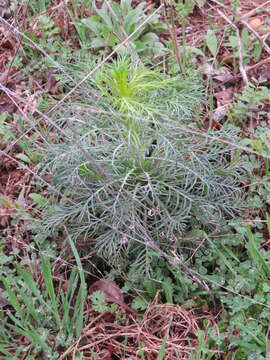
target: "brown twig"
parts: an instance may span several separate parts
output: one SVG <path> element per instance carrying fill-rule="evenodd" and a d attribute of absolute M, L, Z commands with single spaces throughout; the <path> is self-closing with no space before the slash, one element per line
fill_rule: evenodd
<path fill-rule="evenodd" d="M 165 349 L 166 358 L 172 360 L 188 358 L 198 342 L 196 334 L 199 328 L 197 321 L 197 317 L 194 314 L 194 310 L 184 310 L 179 305 L 167 304 L 157 304 L 157 296 L 152 303 L 148 305 L 147 309 L 143 315 L 142 321 L 138 323 L 134 318 L 127 316 L 125 325 L 110 321 L 108 323 L 104 318 L 97 324 L 84 333 L 84 342 L 78 348 L 79 351 L 86 351 L 90 349 L 98 354 L 98 359 L 100 360 L 104 358 L 103 352 L 108 351 L 113 351 L 115 355 L 119 355 L 120 351 L 127 356 L 141 356 L 141 351 L 146 356 L 156 358 L 162 345 L 164 337 L 167 334 L 166 348 Z M 209 314 L 201 315 L 198 321 L 209 318 Z M 140 343 L 144 344 L 143 350 L 140 350 Z M 121 340 L 126 337 L 126 344 Z M 90 336 L 88 344 L 86 336 Z"/>
<path fill-rule="evenodd" d="M 254 13 L 255 15 L 257 11 L 262 8 L 265 10 L 270 9 L 266 7 L 268 6 L 266 5 L 270 4 L 270 0 L 269 0 L 264 3 L 259 5 L 247 13 L 242 16 L 241 17 L 239 20 L 245 19 L 252 16 Z"/>
<path fill-rule="evenodd" d="M 244 65 L 243 60 L 243 51 L 241 39 L 239 30 L 237 26 L 220 10 L 218 9 L 215 10 L 233 27 L 236 33 L 238 41 L 239 62 L 239 68 L 243 81 L 245 85 L 249 83 L 248 79 Z"/>
<path fill-rule="evenodd" d="M 254 28 L 244 19 L 240 20 L 241 23 L 250 30 L 261 43 L 264 48 L 267 52 L 269 55 L 270 53 L 270 48 L 266 43 L 264 40 Z"/>
<path fill-rule="evenodd" d="M 111 36 L 111 32 L 109 32 L 105 42 L 105 46 L 103 54 L 103 61 L 106 57 L 107 51 L 108 49 Z M 101 69 L 103 72 L 104 65 L 104 63 Z"/>
<path fill-rule="evenodd" d="M 164 7 L 164 19 L 171 37 L 173 44 L 177 61 L 179 66 L 180 72 L 183 73 L 182 59 L 181 56 L 178 46 L 177 37 L 175 27 L 174 17 L 174 13 L 172 10 L 171 15 L 171 28 L 170 26 L 167 17 L 166 10 L 166 6 L 165 6 Z M 164 0 L 161 2 L 165 5 L 165 4 L 164 1 Z"/>

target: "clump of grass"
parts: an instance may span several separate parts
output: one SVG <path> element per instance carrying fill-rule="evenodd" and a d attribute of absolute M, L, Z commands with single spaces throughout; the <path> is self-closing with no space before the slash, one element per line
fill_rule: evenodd
<path fill-rule="evenodd" d="M 65 123 L 65 131 L 70 134 L 63 142 L 51 145 L 45 152 L 44 165 L 53 175 L 52 184 L 62 195 L 51 209 L 45 214 L 45 223 L 49 226 L 58 226 L 65 224 L 70 230 L 75 239 L 82 241 L 108 260 L 113 265 L 123 268 L 127 265 L 135 266 L 145 272 L 150 271 L 153 244 L 164 251 L 179 251 L 179 240 L 191 226 L 207 229 L 220 226 L 224 217 L 232 217 L 237 210 L 241 194 L 240 186 L 243 175 L 243 169 L 237 158 L 231 162 L 231 147 L 228 143 L 237 142 L 237 133 L 233 127 L 216 132 L 207 140 L 196 133 L 190 134 L 180 125 L 186 120 L 192 121 L 192 110 L 197 94 L 190 82 L 173 79 L 163 80 L 159 74 L 139 68 L 132 69 L 131 62 L 121 58 L 119 62 L 109 66 L 97 78 L 95 84 L 100 90 L 98 106 L 99 111 L 94 112 L 86 107 L 66 108 L 61 120 Z M 179 100 L 172 106 L 170 94 L 174 94 L 174 98 Z M 162 93 L 166 94 L 162 103 Z M 102 103 L 104 111 L 100 110 Z"/>

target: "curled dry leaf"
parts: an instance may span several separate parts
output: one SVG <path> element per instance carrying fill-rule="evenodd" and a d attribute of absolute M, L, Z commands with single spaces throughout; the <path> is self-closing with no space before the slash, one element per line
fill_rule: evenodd
<path fill-rule="evenodd" d="M 214 69 L 214 67 L 210 64 L 207 63 L 200 67 L 200 68 L 203 73 L 204 74 L 208 76 L 212 75 L 214 77 L 212 78 L 221 82 L 227 82 L 232 80 L 233 78 L 233 76 L 230 71 L 227 70 L 223 68 L 221 69 Z"/>
<path fill-rule="evenodd" d="M 228 108 L 230 108 L 230 104 L 227 104 L 220 106 L 214 110 L 213 115 L 213 120 L 218 123 L 226 116 Z"/>
<path fill-rule="evenodd" d="M 232 100 L 233 95 L 234 91 L 234 89 L 232 86 L 221 91 L 214 93 L 214 96 L 216 99 L 220 104 L 224 104 Z"/>
<path fill-rule="evenodd" d="M 267 68 L 263 70 L 259 73 L 259 81 L 269 81 L 270 79 L 270 68 Z"/>
<path fill-rule="evenodd" d="M 5 206 L 2 204 L 0 204 L 0 228 L 4 228 L 4 229 L 8 227 L 10 219 L 10 209 L 9 209 Z"/>
<path fill-rule="evenodd" d="M 233 75 L 229 72 L 222 72 L 213 76 L 214 79 L 219 81 L 222 82 L 227 82 L 233 79 Z"/>
<path fill-rule="evenodd" d="M 46 88 L 47 92 L 48 92 L 54 95 L 55 93 L 56 95 L 57 87 L 57 83 L 55 75 L 55 69 L 50 69 L 47 74 L 47 79 Z"/>
<path fill-rule="evenodd" d="M 101 291 L 103 292 L 105 296 L 105 300 L 108 302 L 112 302 L 117 304 L 122 308 L 135 316 L 139 315 L 140 314 L 136 311 L 132 309 L 127 305 L 124 302 L 124 298 L 119 287 L 115 282 L 106 279 L 102 279 L 95 282 L 91 285 L 89 289 L 89 292 L 90 296 L 93 292 L 97 291 Z"/>
<path fill-rule="evenodd" d="M 11 10 L 9 2 L 9 0 L 0 0 L 0 16 L 4 18 L 10 18 L 11 14 Z"/>
<path fill-rule="evenodd" d="M 95 282 L 90 286 L 89 290 L 89 294 L 91 294 L 96 291 L 101 291 L 104 293 L 106 301 L 115 303 L 119 305 L 123 305 L 124 303 L 124 298 L 119 287 L 115 282 L 106 279 L 102 279 Z"/>
<path fill-rule="evenodd" d="M 262 24 L 262 22 L 260 18 L 255 18 L 250 21 L 250 25 L 254 28 L 259 28 Z"/>
<path fill-rule="evenodd" d="M 38 100 L 36 95 L 34 94 L 30 94 L 26 99 L 25 103 L 24 112 L 27 113 L 28 111 L 32 114 L 34 114 L 36 110 L 37 106 L 37 100 Z"/>

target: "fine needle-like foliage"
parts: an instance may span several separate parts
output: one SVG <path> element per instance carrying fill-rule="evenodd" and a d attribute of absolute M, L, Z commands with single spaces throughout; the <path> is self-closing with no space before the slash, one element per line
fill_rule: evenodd
<path fill-rule="evenodd" d="M 142 64 L 136 64 L 126 57 L 120 57 L 117 61 L 107 65 L 104 69 L 97 73 L 95 85 L 101 90 L 102 102 L 103 107 L 113 107 L 121 113 L 132 116 L 146 116 L 152 118 L 159 118 L 162 116 L 187 116 L 191 118 L 192 112 L 201 99 L 202 95 L 201 87 L 198 81 L 194 82 L 193 79 L 184 79 L 164 77 L 160 72 L 146 69 Z"/>
<path fill-rule="evenodd" d="M 236 156 L 232 160 L 232 143 L 237 141 L 237 134 L 235 128 L 209 133 L 208 140 L 195 132 L 191 134 L 184 126 L 184 121 L 192 120 L 192 110 L 198 96 L 198 86 L 186 80 L 176 79 L 163 79 L 160 74 L 144 70 L 141 66 L 133 69 L 132 63 L 121 58 L 117 63 L 110 65 L 97 78 L 94 89 L 100 88 L 98 108 L 94 113 L 92 107 L 66 107 L 61 115 L 61 122 L 67 137 L 58 144 L 52 144 L 46 149 L 44 166 L 52 175 L 51 185 L 58 190 L 57 202 L 44 216 L 47 226 L 57 226 L 65 224 L 77 241 L 82 241 L 108 260 L 110 264 L 123 268 L 131 265 L 145 272 L 150 271 L 154 245 L 166 252 L 180 251 L 179 240 L 192 226 L 207 229 L 220 228 L 223 218 L 232 217 L 237 210 L 241 193 L 240 186 L 243 174 L 243 169 Z M 104 111 L 99 111 L 102 103 Z"/>

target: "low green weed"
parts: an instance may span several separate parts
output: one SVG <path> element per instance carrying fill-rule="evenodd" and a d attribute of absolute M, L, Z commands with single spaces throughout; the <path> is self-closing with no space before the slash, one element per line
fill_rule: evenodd
<path fill-rule="evenodd" d="M 236 124 L 241 124 L 244 120 L 247 121 L 254 117 L 255 113 L 257 117 L 261 117 L 266 119 L 268 115 L 267 111 L 263 110 L 264 106 L 264 102 L 269 102 L 270 98 L 270 90 L 266 87 L 250 83 L 246 85 L 241 94 L 235 94 L 234 104 L 232 110 L 228 112 L 228 116 L 229 120 Z"/>
<path fill-rule="evenodd" d="M 6 112 L 2 112 L 2 113 L 0 116 L 0 132 L 1 142 L 3 145 L 8 143 L 8 141 L 14 141 L 16 137 L 11 129 L 11 127 L 8 120 L 8 113 Z"/>
<path fill-rule="evenodd" d="M 31 9 L 32 10 L 34 15 L 38 15 L 40 13 L 44 13 L 49 5 L 50 5 L 50 0 L 30 0 L 29 3 L 29 5 Z"/>
<path fill-rule="evenodd" d="M 225 318 L 218 323 L 219 329 L 223 334 L 219 341 L 220 349 L 224 351 L 230 350 L 233 353 L 236 347 L 235 359 L 249 359 L 253 356 L 257 358 L 263 358 L 266 354 L 266 350 L 268 346 L 269 340 L 267 336 L 270 313 L 270 289 L 269 285 L 270 265 L 270 257 L 269 252 L 261 249 L 263 238 L 262 233 L 251 231 L 250 225 L 246 227 L 237 225 L 238 233 L 227 236 L 227 240 L 223 239 L 219 239 L 220 245 L 214 240 L 212 249 L 200 251 L 196 255 L 196 259 L 198 271 L 208 279 L 213 282 L 211 286 L 212 290 L 224 307 L 225 311 Z M 269 235 L 270 235 L 270 220 L 267 216 L 267 223 Z M 222 256 L 216 256 L 218 248 L 223 251 Z M 206 270 L 203 272 L 199 269 L 202 267 Z M 212 334 L 214 342 L 217 338 Z"/>
<path fill-rule="evenodd" d="M 244 64 L 249 64 L 252 60 L 256 62 L 260 59 L 261 54 L 262 50 L 262 45 L 260 41 L 252 34 L 249 34 L 247 28 L 246 30 L 245 26 L 241 32 L 241 37 L 242 53 Z M 228 41 L 223 45 L 229 49 L 230 53 L 233 51 L 234 53 L 234 57 L 238 59 L 239 55 L 238 53 L 239 49 L 239 42 L 238 38 L 233 31 L 228 37 Z"/>
<path fill-rule="evenodd" d="M 109 49 L 113 48 L 124 40 L 128 36 L 133 33 L 136 28 L 146 20 L 147 16 L 144 11 L 146 3 L 142 2 L 133 8 L 131 4 L 131 0 L 118 2 L 112 1 L 104 1 L 101 9 L 94 5 L 96 14 L 84 19 L 72 19 L 80 38 L 82 47 L 91 47 L 91 49 L 100 50 Z M 160 15 L 155 15 L 143 26 L 134 35 L 129 43 L 128 47 L 129 53 L 135 50 L 138 54 L 149 57 L 154 56 L 159 56 L 165 54 L 165 47 L 160 41 L 156 31 L 165 28 L 158 21 Z M 126 51 L 124 46 L 122 50 L 122 53 Z"/>
<path fill-rule="evenodd" d="M 269 347 L 270 289 L 269 283 L 270 269 L 270 258 L 269 251 L 263 250 L 265 226 L 244 226 L 241 221 L 233 221 L 231 225 L 235 232 L 229 226 L 225 235 L 220 235 L 209 238 L 201 232 L 191 232 L 183 242 L 183 246 L 190 246 L 190 256 L 186 256 L 185 261 L 195 272 L 197 276 L 207 282 L 216 301 L 216 306 L 223 309 L 216 319 L 217 327 L 210 327 L 205 323 L 199 336 L 200 342 L 191 359 L 210 359 L 220 354 L 227 354 L 228 359 L 247 360 L 254 358 L 263 359 L 266 355 Z M 209 294 L 198 286 L 191 278 L 178 269 L 164 261 L 158 259 L 153 264 L 153 270 L 151 278 L 147 280 L 140 279 L 136 273 L 131 271 L 127 274 L 129 280 L 125 285 L 124 290 L 127 291 L 135 287 L 142 294 L 134 299 L 132 307 L 144 311 L 147 303 L 153 301 L 158 291 L 160 302 L 178 303 L 184 308 L 192 308 L 200 306 L 209 307 Z M 269 237 L 270 233 L 270 217 L 266 216 L 266 226 Z M 203 337 L 207 331 L 207 342 Z"/>
<path fill-rule="evenodd" d="M 270 130 L 267 123 L 265 122 L 261 122 L 260 126 L 257 127 L 255 131 L 253 131 L 253 136 L 242 143 L 244 143 L 244 145 L 251 145 L 253 150 L 258 152 L 262 154 L 262 156 L 266 156 L 269 157 L 270 155 Z"/>
<path fill-rule="evenodd" d="M 194 351 L 191 355 L 190 359 L 188 360 L 210 360 L 215 356 L 215 352 L 213 352 L 209 349 L 207 340 L 205 338 L 205 332 L 201 330 L 200 329 L 197 333 L 197 338 L 198 336 L 199 343 Z"/>
<path fill-rule="evenodd" d="M 113 315 L 114 315 L 115 320 L 119 323 L 125 323 L 126 319 L 126 315 L 122 313 L 119 309 L 119 307 L 116 303 L 108 304 L 108 303 L 105 298 L 105 294 L 101 291 L 95 291 L 90 295 L 90 299 L 92 303 L 92 306 L 93 310 L 99 314 L 109 313 Z"/>

